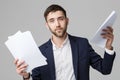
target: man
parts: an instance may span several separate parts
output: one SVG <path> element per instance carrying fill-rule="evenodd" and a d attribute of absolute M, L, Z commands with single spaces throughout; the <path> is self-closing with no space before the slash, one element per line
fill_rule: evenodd
<path fill-rule="evenodd" d="M 53 4 L 48 7 L 45 12 L 44 15 L 46 22 L 46 26 L 48 27 L 52 34 L 52 36 L 49 41 L 48 41 L 41 46 L 39 48 L 42 53 L 47 59 L 47 65 L 41 67 L 37 67 L 32 70 L 32 74 L 26 72 L 25 70 L 27 66 L 27 63 L 23 62 L 25 61 L 22 61 L 18 63 L 19 59 L 15 60 L 16 70 L 18 74 L 22 75 L 25 80 L 29 80 L 30 76 L 31 76 L 33 80 L 89 80 L 89 70 L 90 66 L 97 70 L 103 74 L 110 74 L 110 73 L 112 69 L 113 61 L 115 57 L 115 53 L 113 50 L 112 44 L 114 37 L 113 33 L 113 29 L 110 27 L 105 28 L 107 29 L 103 29 L 103 33 L 100 35 L 104 38 L 107 39 L 105 50 L 104 58 L 102 59 L 93 49 L 89 43 L 87 39 L 80 37 L 76 37 L 71 35 L 67 33 L 67 26 L 69 22 L 69 20 L 66 14 L 66 12 L 61 6 Z"/>

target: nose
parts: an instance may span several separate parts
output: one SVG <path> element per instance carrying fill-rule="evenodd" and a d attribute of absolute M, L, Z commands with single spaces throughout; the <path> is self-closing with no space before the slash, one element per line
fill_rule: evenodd
<path fill-rule="evenodd" d="M 60 25 L 60 24 L 58 20 L 56 20 L 55 23 L 56 27 L 59 27 Z"/>

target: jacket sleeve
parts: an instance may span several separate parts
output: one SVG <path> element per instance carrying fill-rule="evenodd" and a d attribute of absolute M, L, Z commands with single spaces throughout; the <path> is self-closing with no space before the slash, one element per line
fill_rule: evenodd
<path fill-rule="evenodd" d="M 101 56 L 96 53 L 93 49 L 89 43 L 88 44 L 89 57 L 90 55 L 89 59 L 90 57 L 90 64 L 92 67 L 100 72 L 105 75 L 108 74 L 110 74 L 112 69 L 113 63 L 115 56 L 115 52 L 114 55 L 109 55 L 109 54 L 105 52 L 104 56 L 102 59 Z"/>
<path fill-rule="evenodd" d="M 40 69 L 38 68 L 36 68 L 32 70 L 32 74 L 31 77 L 32 75 L 32 80 L 41 80 L 40 73 Z"/>

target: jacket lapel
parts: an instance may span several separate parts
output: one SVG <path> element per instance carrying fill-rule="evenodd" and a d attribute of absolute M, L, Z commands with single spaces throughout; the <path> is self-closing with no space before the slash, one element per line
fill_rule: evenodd
<path fill-rule="evenodd" d="M 77 77 L 78 73 L 77 75 L 78 63 L 78 49 L 77 44 L 75 38 L 73 38 L 73 37 L 69 35 L 70 42 L 71 46 L 72 53 L 73 65 L 75 75 L 76 79 L 77 80 L 77 79 L 78 75 Z"/>
<path fill-rule="evenodd" d="M 55 80 L 55 76 L 56 78 L 55 73 L 55 66 L 53 53 L 52 44 L 50 40 L 49 40 L 47 45 L 46 46 L 45 55 L 47 59 L 48 65 L 50 69 L 51 77 L 52 75 L 52 80 Z"/>

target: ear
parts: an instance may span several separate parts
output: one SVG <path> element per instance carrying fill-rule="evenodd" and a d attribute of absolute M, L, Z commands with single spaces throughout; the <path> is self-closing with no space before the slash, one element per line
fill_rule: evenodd
<path fill-rule="evenodd" d="M 69 18 L 68 17 L 66 19 L 68 25 L 69 21 Z"/>

